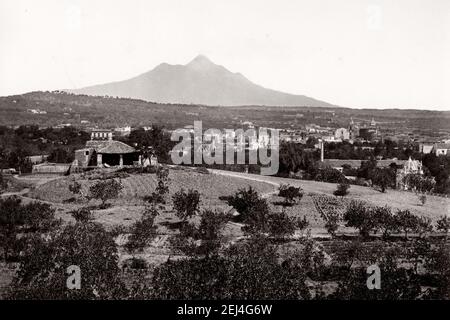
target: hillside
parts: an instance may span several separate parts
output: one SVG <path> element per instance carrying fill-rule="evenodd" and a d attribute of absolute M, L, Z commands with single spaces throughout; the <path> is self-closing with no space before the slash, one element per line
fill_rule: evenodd
<path fill-rule="evenodd" d="M 24 94 L 4 97 L 0 97 L 0 125 L 14 126 L 29 124 L 36 124 L 42 126 L 54 126 L 66 123 L 79 126 L 81 120 L 89 121 L 86 126 L 112 127 L 125 125 L 138 126 L 146 126 L 153 123 L 162 125 L 169 129 L 179 128 L 188 125 L 192 125 L 195 120 L 202 120 L 205 128 L 242 128 L 242 123 L 246 121 L 252 121 L 255 125 L 282 128 L 297 128 L 310 123 L 331 127 L 347 126 L 351 117 L 358 121 L 362 119 L 369 121 L 373 118 L 384 129 L 394 130 L 395 132 L 418 133 L 424 136 L 446 136 L 450 131 L 450 112 L 443 111 L 410 110 L 390 109 L 386 110 L 364 109 L 354 109 L 339 107 L 285 107 L 243 106 L 222 108 L 200 105 L 163 104 L 134 99 L 69 94 L 64 92 L 31 92 Z M 37 109 L 47 112 L 44 114 L 33 114 L 30 109 Z"/>
<path fill-rule="evenodd" d="M 173 65 L 162 63 L 150 71 L 130 79 L 122 81 L 93 86 L 74 90 L 63 90 L 71 93 L 93 95 L 105 95 L 117 97 L 126 97 L 164 103 L 198 104 L 228 106 L 254 105 L 277 106 L 329 106 L 331 104 L 302 95 L 294 95 L 264 88 L 253 83 L 239 73 L 232 73 L 224 67 L 211 62 L 207 57 L 200 55 L 185 65 Z"/>

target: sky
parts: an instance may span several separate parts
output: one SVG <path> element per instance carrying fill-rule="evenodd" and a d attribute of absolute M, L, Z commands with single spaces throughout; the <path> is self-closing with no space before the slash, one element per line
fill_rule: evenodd
<path fill-rule="evenodd" d="M 162 62 L 173 64 L 186 64 L 200 53 L 233 72 L 240 72 L 253 82 L 268 88 L 295 94 L 303 94 L 341 106 L 357 108 L 405 108 L 440 110 L 450 110 L 450 0 L 444 0 L 247 0 L 57 0 L 0 0 L 0 96 L 43 90 L 71 89 L 127 79 L 150 70 Z"/>

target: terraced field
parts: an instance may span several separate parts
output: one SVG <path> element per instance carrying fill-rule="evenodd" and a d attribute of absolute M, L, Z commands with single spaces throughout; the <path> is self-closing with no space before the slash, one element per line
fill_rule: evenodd
<path fill-rule="evenodd" d="M 223 203 L 217 198 L 224 195 L 231 195 L 239 189 L 251 186 L 261 194 L 269 193 L 274 191 L 274 186 L 270 183 L 254 181 L 250 181 L 245 179 L 212 174 L 206 174 L 183 170 L 170 170 L 169 179 L 169 192 L 170 196 L 182 188 L 187 189 L 194 189 L 199 190 L 203 204 L 214 205 Z M 69 191 L 69 185 L 76 181 L 82 185 L 82 193 L 88 194 L 89 187 L 99 180 L 93 179 L 89 179 L 81 175 L 74 175 L 70 177 L 63 177 L 50 181 L 39 186 L 29 194 L 31 197 L 42 200 L 51 202 L 60 203 L 75 196 Z M 155 190 L 157 181 L 155 174 L 132 174 L 120 179 L 124 188 L 115 204 L 137 204 L 142 203 L 142 198 L 150 194 Z"/>

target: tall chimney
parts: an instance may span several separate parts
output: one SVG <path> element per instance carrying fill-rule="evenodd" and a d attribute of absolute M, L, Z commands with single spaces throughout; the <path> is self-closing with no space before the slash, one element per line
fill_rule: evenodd
<path fill-rule="evenodd" d="M 319 161 L 323 162 L 324 160 L 324 144 L 322 139 L 319 139 L 319 143 L 321 151 L 321 160 Z"/>

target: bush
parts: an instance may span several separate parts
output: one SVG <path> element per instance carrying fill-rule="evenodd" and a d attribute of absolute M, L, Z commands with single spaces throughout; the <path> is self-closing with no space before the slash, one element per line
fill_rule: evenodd
<path fill-rule="evenodd" d="M 318 173 L 315 178 L 316 181 L 319 181 L 333 183 L 339 183 L 344 182 L 347 180 L 346 179 L 342 172 L 332 168 L 323 168 L 325 169 L 320 169 Z"/>
<path fill-rule="evenodd" d="M 189 218 L 195 214 L 199 211 L 200 199 L 200 195 L 198 191 L 189 189 L 186 193 L 183 188 L 181 190 L 175 193 L 172 198 L 174 207 L 177 215 L 180 219 L 185 220 Z"/>
<path fill-rule="evenodd" d="M 338 183 L 337 189 L 332 193 L 336 196 L 341 196 L 342 198 L 348 194 L 348 190 L 350 187 L 349 183 L 343 182 L 339 184 Z"/>
<path fill-rule="evenodd" d="M 290 186 L 281 184 L 283 185 L 280 185 L 279 190 L 278 196 L 282 197 L 286 200 L 284 200 L 284 204 L 287 205 L 295 203 L 298 199 L 299 202 L 303 196 L 303 190 L 299 187 Z"/>
<path fill-rule="evenodd" d="M 419 194 L 418 197 L 419 201 L 421 202 L 422 206 L 425 205 L 425 204 L 427 200 L 427 199 L 426 195 L 422 194 Z"/>
<path fill-rule="evenodd" d="M 87 208 L 81 208 L 71 212 L 72 217 L 78 222 L 84 223 L 92 221 L 94 218 L 91 211 Z"/>

